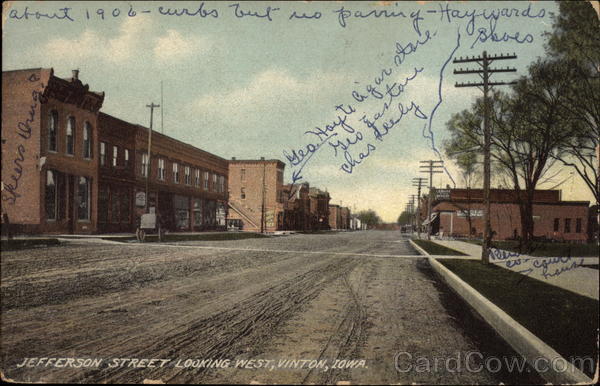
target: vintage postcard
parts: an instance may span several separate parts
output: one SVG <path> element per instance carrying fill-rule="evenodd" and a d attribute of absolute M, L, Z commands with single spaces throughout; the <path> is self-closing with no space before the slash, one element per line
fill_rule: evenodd
<path fill-rule="evenodd" d="M 14 383 L 373 384 L 590 384 L 598 382 L 599 283 L 598 198 L 600 95 L 600 9 L 596 1 L 231 1 L 5 1 L 2 10 L 2 199 L 0 365 L 2 381 Z"/>

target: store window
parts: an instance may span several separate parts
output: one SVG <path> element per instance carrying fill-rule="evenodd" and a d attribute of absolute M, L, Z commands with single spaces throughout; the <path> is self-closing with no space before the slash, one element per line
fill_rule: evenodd
<path fill-rule="evenodd" d="M 194 197 L 193 202 L 193 210 L 194 226 L 202 226 L 202 200 Z"/>
<path fill-rule="evenodd" d="M 57 173 L 52 170 L 47 170 L 46 177 L 45 202 L 46 220 L 57 220 L 57 180 L 56 182 Z"/>
<path fill-rule="evenodd" d="M 189 208 L 189 198 L 185 196 L 177 195 L 173 195 L 173 205 L 175 212 L 176 228 L 179 230 L 188 230 L 189 228 L 190 213 Z"/>
<path fill-rule="evenodd" d="M 78 220 L 90 220 L 90 185 L 88 177 L 79 177 L 78 192 Z"/>

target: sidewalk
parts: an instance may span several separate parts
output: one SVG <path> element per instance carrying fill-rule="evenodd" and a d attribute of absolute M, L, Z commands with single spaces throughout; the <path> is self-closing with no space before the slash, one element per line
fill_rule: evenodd
<path fill-rule="evenodd" d="M 535 257 L 498 250 L 500 258 L 491 259 L 492 263 L 504 268 L 582 295 L 599 300 L 599 289 L 598 270 L 581 266 L 581 264 L 590 265 L 599 263 L 599 257 L 574 257 L 570 258 L 550 257 Z M 464 253 L 470 256 L 463 258 L 481 259 L 482 248 L 481 246 L 458 240 L 440 240 L 432 238 L 437 243 Z"/>

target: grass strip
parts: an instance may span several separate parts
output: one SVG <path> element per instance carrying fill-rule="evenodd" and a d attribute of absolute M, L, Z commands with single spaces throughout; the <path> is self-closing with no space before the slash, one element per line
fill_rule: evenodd
<path fill-rule="evenodd" d="M 518 241 L 510 240 L 502 240 L 500 241 L 492 241 L 492 247 L 508 251 L 522 253 L 526 253 L 527 255 L 539 257 L 598 257 L 600 254 L 600 247 L 595 243 L 579 243 L 539 242 L 533 241 L 529 252 L 520 251 Z M 478 245 L 482 245 L 482 240 L 469 240 L 465 239 L 463 241 Z"/>
<path fill-rule="evenodd" d="M 447 247 L 443 246 L 432 241 L 427 240 L 413 239 L 412 241 L 422 248 L 427 252 L 432 255 L 449 255 L 466 256 L 466 254 Z"/>
<path fill-rule="evenodd" d="M 499 307 L 568 360 L 575 358 L 589 358 L 581 370 L 592 378 L 598 354 L 597 344 L 599 305 L 598 300 L 586 297 L 494 265 L 485 265 L 478 261 L 458 260 L 438 260 L 445 266 Z"/>

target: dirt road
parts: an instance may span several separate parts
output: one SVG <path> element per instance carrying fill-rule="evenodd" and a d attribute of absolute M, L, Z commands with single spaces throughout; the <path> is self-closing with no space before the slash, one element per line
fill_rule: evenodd
<path fill-rule="evenodd" d="M 454 372 L 443 368 L 423 372 L 408 362 L 396 363 L 396 354 L 405 352 L 403 359 L 446 357 L 478 349 L 455 318 L 446 311 L 432 277 L 423 272 L 427 265 L 398 233 L 373 231 L 212 242 L 188 242 L 165 245 L 153 244 L 125 244 L 78 241 L 63 246 L 2 253 L 2 370 L 5 376 L 19 381 L 108 382 L 138 383 L 148 379 L 170 382 L 221 383 L 334 383 L 347 380 L 352 383 L 499 383 L 489 372 Z"/>

